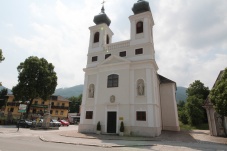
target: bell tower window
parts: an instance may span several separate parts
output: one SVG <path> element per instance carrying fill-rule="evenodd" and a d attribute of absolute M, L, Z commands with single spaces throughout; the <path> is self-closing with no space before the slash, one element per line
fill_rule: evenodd
<path fill-rule="evenodd" d="M 140 21 L 138 23 L 137 21 L 136 28 L 136 32 L 137 34 L 142 33 L 143 33 L 143 23 L 144 22 Z"/>
<path fill-rule="evenodd" d="M 100 42 L 99 41 L 99 34 L 100 36 L 99 32 L 96 32 L 94 35 L 94 43 Z"/>

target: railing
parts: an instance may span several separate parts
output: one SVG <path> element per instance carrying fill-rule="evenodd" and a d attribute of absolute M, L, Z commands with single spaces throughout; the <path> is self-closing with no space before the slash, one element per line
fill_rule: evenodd
<path fill-rule="evenodd" d="M 128 47 L 130 45 L 130 41 L 128 40 L 126 41 L 124 41 L 110 44 L 107 45 L 108 50 L 118 49 L 119 48 Z"/>
<path fill-rule="evenodd" d="M 63 106 L 51 106 L 52 109 L 69 109 L 69 107 Z"/>

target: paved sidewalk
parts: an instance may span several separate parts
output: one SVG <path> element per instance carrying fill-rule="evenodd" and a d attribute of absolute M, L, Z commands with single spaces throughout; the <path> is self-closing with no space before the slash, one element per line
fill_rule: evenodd
<path fill-rule="evenodd" d="M 189 150 L 218 150 L 222 151 L 227 150 L 227 138 L 218 137 L 210 136 L 208 131 L 201 130 L 187 131 L 176 132 L 164 131 L 162 133 L 159 137 L 149 138 L 151 137 L 136 137 L 128 136 L 108 135 L 86 134 L 79 133 L 71 130 L 72 131 L 68 131 L 56 132 L 54 133 L 59 136 L 55 137 L 49 135 L 41 136 L 40 137 L 41 140 L 49 142 L 62 143 L 78 145 L 92 146 L 101 147 L 108 147 L 106 148 L 113 147 L 149 147 L 149 149 L 160 150 Z"/>
<path fill-rule="evenodd" d="M 181 151 L 202 150 L 211 151 L 216 150 L 223 151 L 227 150 L 227 138 L 210 136 L 209 131 L 205 130 L 181 131 L 179 132 L 163 131 L 159 137 L 150 138 L 152 137 L 135 137 L 129 136 L 107 135 L 87 134 L 77 133 L 78 126 L 72 125 L 68 127 L 62 127 L 58 130 L 49 130 L 51 131 L 43 130 L 33 130 L 21 128 L 19 132 L 16 132 L 16 127 L 10 127 L 8 126 L 0 127 L 0 137 L 39 137 L 43 141 L 47 142 L 60 143 L 79 145 L 111 148 L 115 148 L 124 147 L 119 150 L 123 150 L 129 147 L 133 150 L 140 150 L 138 149 L 147 150 L 166 150 Z"/>

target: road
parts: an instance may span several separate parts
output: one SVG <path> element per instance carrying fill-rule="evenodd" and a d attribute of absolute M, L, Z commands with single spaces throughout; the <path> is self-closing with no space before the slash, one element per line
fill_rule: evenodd
<path fill-rule="evenodd" d="M 16 127 L 0 127 L 0 151 L 51 151 L 60 151 L 64 150 L 69 151 L 74 151 L 78 150 L 83 151 L 115 151 L 143 151 L 148 150 L 163 151 L 167 150 L 170 151 L 181 151 L 181 150 L 185 151 L 200 150 L 213 151 L 217 150 L 222 151 L 227 151 L 227 145 L 214 143 L 199 143 L 176 141 L 159 141 L 155 140 L 151 141 L 139 141 L 117 140 L 107 140 L 91 139 L 87 139 L 68 137 L 60 136 L 58 132 L 63 132 L 64 134 L 67 132 L 71 132 L 77 131 L 78 127 L 73 125 L 72 125 L 68 127 L 62 127 L 58 130 L 49 131 L 41 130 L 32 130 L 23 128 L 22 127 L 18 133 Z M 40 140 L 40 136 L 42 136 L 45 138 L 50 138 L 50 140 L 59 140 L 66 143 L 62 143 L 46 142 Z M 102 146 L 102 144 L 112 144 L 116 145 L 123 144 L 127 145 L 124 147 L 118 147 L 106 148 Z M 81 145 L 84 144 L 101 144 L 100 146 L 93 146 Z M 144 146 L 135 146 L 137 144 L 144 144 Z M 67 143 L 74 143 L 74 145 L 70 144 L 66 144 Z M 132 145 L 135 147 L 127 147 Z M 79 143 L 80 145 L 75 144 Z"/>

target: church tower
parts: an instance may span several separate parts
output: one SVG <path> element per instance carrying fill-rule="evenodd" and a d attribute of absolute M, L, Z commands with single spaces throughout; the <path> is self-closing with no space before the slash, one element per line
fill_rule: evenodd
<path fill-rule="evenodd" d="M 118 134 L 120 129 L 120 123 L 123 122 L 125 126 L 124 135 L 150 136 L 152 137 L 160 135 L 162 130 L 171 130 L 178 131 L 179 127 L 175 97 L 176 83 L 162 76 L 157 73 L 158 67 L 155 60 L 155 55 L 153 39 L 153 30 L 154 22 L 148 1 L 142 0 L 138 0 L 132 7 L 133 15 L 129 17 L 131 25 L 130 34 L 130 39 L 128 40 L 117 42 L 112 42 L 113 33 L 109 27 L 111 22 L 109 18 L 105 13 L 104 6 L 102 8 L 100 13 L 94 17 L 94 26 L 90 27 L 90 36 L 89 47 L 87 57 L 87 66 L 83 69 L 85 73 L 83 96 L 79 129 L 79 132 L 90 132 L 95 133 L 97 124 L 100 122 L 101 126 L 101 133 L 114 134 Z"/>

